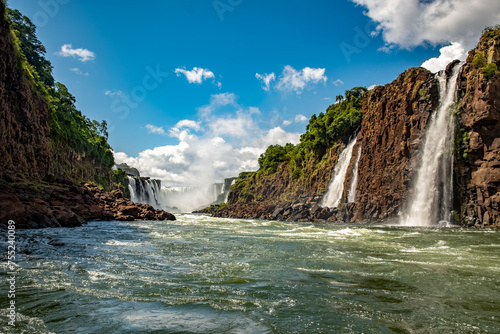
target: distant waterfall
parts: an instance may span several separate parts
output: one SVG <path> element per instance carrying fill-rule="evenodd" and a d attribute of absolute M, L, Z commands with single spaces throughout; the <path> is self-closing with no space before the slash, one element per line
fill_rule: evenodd
<path fill-rule="evenodd" d="M 342 198 L 344 187 L 344 183 L 348 168 L 352 155 L 353 148 L 356 143 L 356 138 L 352 139 L 341 153 L 335 166 L 330 184 L 327 191 L 322 200 L 320 205 L 324 207 L 336 207 L 339 205 Z"/>
<path fill-rule="evenodd" d="M 148 204 L 158 209 L 163 209 L 172 212 L 190 212 L 202 209 L 213 204 L 218 204 L 227 202 L 228 195 L 232 184 L 235 182 L 234 178 L 225 179 L 223 183 L 215 183 L 207 186 L 193 187 L 161 187 L 161 181 L 159 180 L 135 176 L 128 176 L 129 183 L 128 188 L 133 202 Z"/>
<path fill-rule="evenodd" d="M 447 77 L 445 71 L 441 71 L 436 75 L 440 88 L 440 104 L 438 110 L 431 116 L 425 137 L 413 192 L 408 203 L 409 207 L 406 213 L 402 218 L 401 225 L 412 226 L 424 226 L 435 225 L 441 221 L 451 221 L 452 199 L 452 180 L 453 162 L 452 151 L 454 135 L 454 119 L 452 115 L 452 108 L 455 102 L 457 78 L 461 65 L 456 65 L 451 76 Z"/>
<path fill-rule="evenodd" d="M 223 183 L 217 183 L 203 187 L 164 187 L 161 191 L 162 196 L 161 199 L 162 207 L 168 211 L 177 212 L 184 212 L 182 213 L 190 212 L 204 208 L 215 202 L 220 195 L 223 188 Z"/>
<path fill-rule="evenodd" d="M 357 189 L 358 179 L 358 168 L 359 162 L 361 155 L 361 145 L 358 150 L 358 152 L 356 160 L 353 169 L 352 175 L 351 186 L 348 195 L 348 202 L 350 203 L 355 202 L 357 192 L 356 187 Z"/>
<path fill-rule="evenodd" d="M 160 196 L 161 190 L 161 181 L 159 180 L 138 177 L 134 177 L 128 176 L 129 183 L 128 187 L 131 197 L 131 201 L 139 203 L 148 204 L 156 208 L 161 208 Z"/>

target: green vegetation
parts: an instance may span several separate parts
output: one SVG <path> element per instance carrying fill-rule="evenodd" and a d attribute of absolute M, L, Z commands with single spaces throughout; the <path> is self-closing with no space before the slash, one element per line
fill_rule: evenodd
<path fill-rule="evenodd" d="M 117 169 L 112 171 L 112 182 L 120 189 L 121 189 L 124 194 L 127 198 L 130 198 L 130 192 L 128 188 L 129 183 L 127 175 L 125 171 L 121 169 Z"/>
<path fill-rule="evenodd" d="M 497 40 L 500 39 L 500 25 L 496 25 L 494 26 L 487 27 L 483 30 L 482 34 L 484 38 L 485 37 L 489 39 L 493 39 Z"/>
<path fill-rule="evenodd" d="M 462 128 L 456 133 L 455 140 L 455 145 L 453 151 L 457 156 L 462 158 L 466 161 L 468 161 L 468 153 L 469 137 L 469 133 L 466 129 Z"/>
<path fill-rule="evenodd" d="M 249 172 L 241 173 L 232 188 L 237 195 L 236 201 L 246 203 L 263 199 L 267 190 L 277 184 L 286 184 L 289 190 L 284 193 L 282 198 L 274 198 L 270 200 L 276 202 L 295 199 L 306 191 L 321 192 L 325 191 L 330 173 L 324 173 L 324 170 L 331 170 L 341 142 L 346 140 L 360 126 L 362 118 L 362 102 L 363 96 L 368 90 L 364 87 L 356 87 L 345 92 L 345 97 L 339 94 L 336 98 L 337 103 L 328 107 L 324 113 L 312 116 L 298 145 L 287 144 L 283 146 L 279 145 L 269 146 L 259 159 L 259 170 L 255 172 Z"/>
<path fill-rule="evenodd" d="M 430 96 L 427 91 L 423 86 L 419 91 L 419 95 L 421 99 L 425 101 L 429 101 L 430 100 Z"/>
<path fill-rule="evenodd" d="M 491 63 L 484 66 L 483 71 L 483 73 L 487 79 L 489 79 L 496 75 L 498 72 L 498 67 L 495 63 Z"/>
<path fill-rule="evenodd" d="M 6 8 L 6 17 L 10 25 L 12 40 L 17 53 L 19 69 L 23 71 L 26 80 L 47 102 L 49 106 L 48 124 L 50 128 L 50 137 L 54 155 L 59 161 L 54 165 L 62 166 L 68 163 L 68 155 L 64 156 L 63 152 L 72 151 L 79 156 L 91 161 L 96 168 L 101 169 L 101 173 L 93 174 L 94 181 L 105 185 L 109 183 L 109 176 L 105 178 L 104 174 L 110 175 L 110 170 L 114 163 L 114 158 L 107 140 L 108 136 L 106 121 L 99 122 L 88 119 L 75 106 L 75 98 L 63 84 L 55 81 L 52 75 L 52 65 L 45 57 L 46 49 L 38 39 L 36 35 L 36 27 L 29 19 L 17 10 L 13 10 Z"/>
<path fill-rule="evenodd" d="M 487 62 L 483 54 L 479 52 L 477 52 L 474 56 L 472 63 L 473 66 L 477 68 L 481 68 L 485 66 Z"/>
<path fill-rule="evenodd" d="M 328 107 L 325 113 L 321 113 L 317 116 L 314 114 L 309 121 L 306 129 L 306 133 L 301 136 L 300 143 L 296 146 L 287 143 L 285 146 L 275 145 L 270 146 L 259 158 L 259 172 L 275 173 L 282 162 L 289 161 L 295 178 L 298 178 L 305 163 L 313 158 L 317 160 L 321 159 L 326 153 L 328 148 L 332 147 L 337 143 L 355 130 L 360 126 L 362 118 L 362 96 L 368 90 L 364 87 L 356 87 L 345 92 L 345 99 L 340 95 L 335 99 L 339 102 Z"/>

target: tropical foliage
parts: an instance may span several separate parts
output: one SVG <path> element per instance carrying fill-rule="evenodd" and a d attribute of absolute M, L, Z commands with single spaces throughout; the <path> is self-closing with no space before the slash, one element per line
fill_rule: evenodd
<path fill-rule="evenodd" d="M 94 160 L 97 165 L 109 168 L 114 164 L 113 154 L 107 140 L 108 134 L 106 121 L 98 122 L 90 119 L 83 115 L 75 106 L 76 99 L 63 84 L 55 81 L 52 75 L 52 65 L 45 57 L 46 49 L 38 39 L 36 35 L 36 28 L 29 18 L 23 15 L 17 10 L 7 9 L 6 16 L 10 24 L 12 38 L 17 50 L 20 65 L 24 71 L 27 79 L 49 103 L 49 119 L 50 135 L 53 145 L 57 149 L 68 147 L 80 154 Z"/>
<path fill-rule="evenodd" d="M 278 165 L 286 161 L 290 161 L 290 167 L 296 178 L 300 175 L 300 168 L 303 168 L 306 163 L 312 159 L 319 161 L 326 154 L 327 150 L 340 141 L 346 139 L 346 136 L 352 133 L 360 126 L 362 118 L 362 113 L 361 111 L 363 94 L 368 90 L 364 87 L 356 87 L 345 92 L 345 98 L 340 95 L 336 97 L 337 103 L 328 107 L 325 113 L 315 114 L 311 117 L 307 126 L 306 131 L 301 137 L 300 143 L 297 145 L 288 144 L 284 146 L 276 145 L 271 146 L 259 157 L 259 171 L 264 171 L 270 173 L 276 172 Z"/>

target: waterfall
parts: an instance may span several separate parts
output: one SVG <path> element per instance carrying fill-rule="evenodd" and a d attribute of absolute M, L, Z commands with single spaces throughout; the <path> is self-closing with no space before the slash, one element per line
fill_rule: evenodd
<path fill-rule="evenodd" d="M 135 177 L 128 176 L 129 184 L 128 188 L 129 188 L 131 199 L 134 202 L 148 204 L 156 208 L 160 208 L 161 206 L 160 200 L 161 186 L 161 181 L 147 178 Z"/>
<path fill-rule="evenodd" d="M 225 187 L 225 192 L 224 203 L 227 203 L 228 201 L 229 193 L 231 189 L 231 186 L 235 184 L 236 180 L 237 179 L 232 179 L 231 183 L 230 183 L 229 187 Z M 227 186 L 227 183 L 226 184 Z"/>
<path fill-rule="evenodd" d="M 361 155 L 361 145 L 358 150 L 357 156 L 353 169 L 352 175 L 351 186 L 348 195 L 348 202 L 350 203 L 355 201 L 356 195 L 357 194 L 356 190 L 358 182 L 358 166 Z"/>
<path fill-rule="evenodd" d="M 183 213 L 190 212 L 204 208 L 214 203 L 221 194 L 223 183 L 216 183 L 208 186 L 200 187 L 163 187 L 161 190 L 161 204 L 163 209 L 173 212 L 181 212 Z"/>
<path fill-rule="evenodd" d="M 348 144 L 341 153 L 335 166 L 329 187 L 320 204 L 321 206 L 326 207 L 337 207 L 340 203 L 343 194 L 345 177 L 346 177 L 347 171 L 352 155 L 353 148 L 356 142 L 355 136 Z"/>
<path fill-rule="evenodd" d="M 452 151 L 454 136 L 454 119 L 451 114 L 455 100 L 457 78 L 461 65 L 455 65 L 451 76 L 447 77 L 446 72 L 442 71 L 437 74 L 440 90 L 440 104 L 437 111 L 432 115 L 424 138 L 420 162 L 412 195 L 411 195 L 406 214 L 402 217 L 401 225 L 412 226 L 424 226 L 435 225 L 441 221 L 451 221 L 452 197 L 452 180 L 453 162 Z"/>

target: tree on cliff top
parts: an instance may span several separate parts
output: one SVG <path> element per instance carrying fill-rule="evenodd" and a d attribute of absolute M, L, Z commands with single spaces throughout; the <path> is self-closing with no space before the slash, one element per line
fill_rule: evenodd
<path fill-rule="evenodd" d="M 45 57 L 46 50 L 42 43 L 38 39 L 36 35 L 36 27 L 29 18 L 21 14 L 18 10 L 14 10 L 7 8 L 7 15 L 11 28 L 14 32 L 19 40 L 21 49 L 27 60 L 35 69 L 43 83 L 49 87 L 53 87 L 55 82 L 52 73 L 52 64 Z"/>

